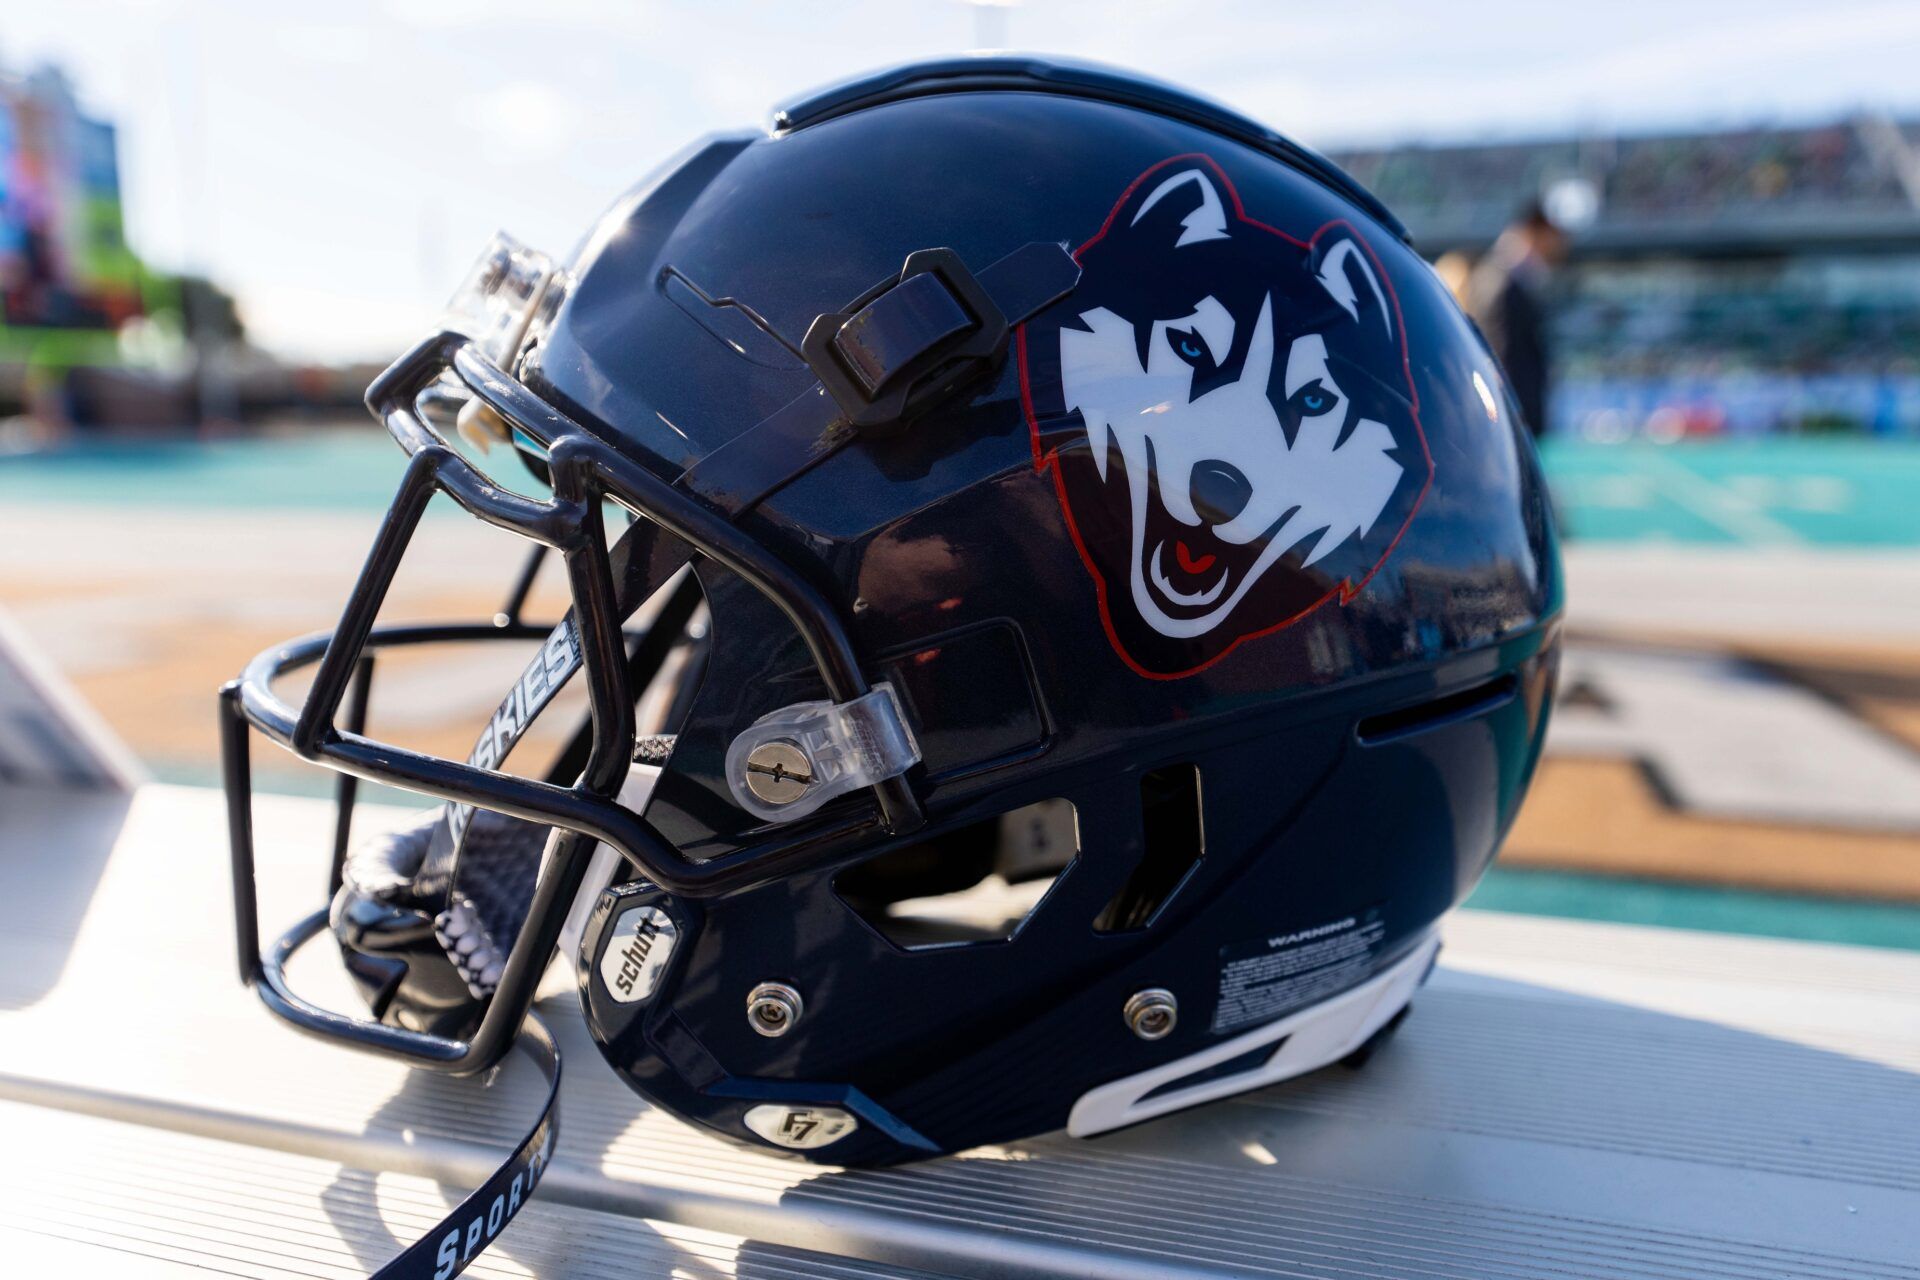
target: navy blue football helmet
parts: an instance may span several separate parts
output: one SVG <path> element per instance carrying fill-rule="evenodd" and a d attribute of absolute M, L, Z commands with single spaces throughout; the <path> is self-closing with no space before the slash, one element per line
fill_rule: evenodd
<path fill-rule="evenodd" d="M 515 1043 L 555 948 L 571 953 L 588 1027 L 613 1069 L 651 1102 L 733 1139 L 840 1165 L 896 1162 L 1062 1128 L 1091 1135 L 1329 1064 L 1389 1030 L 1433 962 L 1441 920 L 1476 884 L 1513 820 L 1539 755 L 1554 684 L 1562 584 L 1544 484 L 1500 368 L 1390 213 L 1326 160 L 1219 106 L 1128 74 L 1052 62 L 985 57 L 909 66 L 815 94 L 775 114 L 770 129 L 703 141 L 622 197 L 565 261 L 499 239 L 456 298 L 455 318 L 376 380 L 367 402 L 410 457 L 398 495 L 336 630 L 265 653 L 224 693 L 243 972 L 277 1013 L 309 1030 L 458 1074 L 488 1069 Z M 441 801 L 414 826 L 336 853 L 332 901 L 262 956 L 255 938 L 246 749 L 252 731 L 327 767 Z M 364 704 L 375 655 L 396 645 L 520 641 L 532 656 L 467 761 L 436 758 L 365 737 Z M 426 503 L 437 494 L 535 545 L 495 619 L 381 628 L 374 617 Z M 307 938 L 332 932 L 372 1014 L 318 1010 L 287 987 L 281 962 Z M 507 770 L 523 732 L 577 679 L 590 710 L 548 766 Z M 551 552 L 564 562 L 572 609 L 542 623 L 523 617 L 532 575 Z M 275 678 L 315 667 L 298 709 L 273 693 Z"/>

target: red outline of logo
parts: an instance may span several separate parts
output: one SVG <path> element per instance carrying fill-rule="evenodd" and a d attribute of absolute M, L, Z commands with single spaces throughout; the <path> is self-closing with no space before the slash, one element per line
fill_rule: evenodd
<path fill-rule="evenodd" d="M 1111 619 L 1108 586 L 1092 558 L 1075 521 L 1058 460 L 1058 447 L 1043 454 L 1029 377 L 1026 324 L 1015 330 L 1022 407 L 1027 421 L 1036 472 L 1051 468 L 1058 502 L 1077 551 L 1095 585 L 1100 618 L 1111 648 L 1135 673 L 1149 679 L 1168 680 L 1184 678 L 1214 666 L 1245 643 L 1291 626 L 1337 596 L 1344 605 L 1362 590 L 1397 548 L 1431 488 L 1435 466 L 1420 418 L 1418 394 L 1412 377 L 1404 322 L 1397 293 L 1380 260 L 1358 229 L 1344 219 L 1328 221 L 1305 241 L 1247 216 L 1236 188 L 1218 163 L 1201 152 L 1168 157 L 1147 169 L 1124 190 L 1098 231 L 1074 251 L 1075 262 L 1108 234 L 1117 215 L 1143 183 L 1169 166 L 1185 163 L 1204 164 L 1219 182 L 1239 222 L 1276 236 L 1301 249 L 1310 251 L 1328 231 L 1343 227 L 1367 255 L 1393 310 L 1402 371 L 1406 381 L 1410 416 L 1426 467 L 1426 476 L 1402 524 L 1382 554 L 1359 580 L 1343 579 L 1310 605 L 1263 629 L 1238 635 L 1224 650 L 1203 662 L 1178 672 L 1156 672 L 1142 667 L 1122 646 Z"/>

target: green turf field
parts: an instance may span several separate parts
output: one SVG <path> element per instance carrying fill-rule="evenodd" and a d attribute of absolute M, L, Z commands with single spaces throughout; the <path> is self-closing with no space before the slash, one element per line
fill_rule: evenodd
<path fill-rule="evenodd" d="M 1481 910 L 1593 920 L 1920 951 L 1920 908 L 1909 904 L 1787 894 L 1526 868 L 1509 868 L 1495 864 L 1465 905 Z"/>
<path fill-rule="evenodd" d="M 1601 542 L 1666 540 L 1674 542 L 1757 546 L 1920 546 L 1920 441 L 1785 439 L 1761 441 L 1602 445 L 1553 441 L 1543 452 L 1568 535 L 1579 540 Z"/>
<path fill-rule="evenodd" d="M 405 463 L 405 453 L 369 418 L 363 427 L 319 430 L 304 436 L 212 441 L 168 441 L 145 443 L 83 443 L 45 453 L 0 458 L 0 502 L 97 503 L 114 506 L 158 506 L 182 508 L 339 509 L 382 509 L 392 500 Z"/>
<path fill-rule="evenodd" d="M 1662 541 L 1727 545 L 1920 547 L 1920 441 L 1787 439 L 1746 442 L 1602 445 L 1555 441 L 1543 453 L 1569 537 L 1588 542 Z M 296 438 L 138 444 L 85 444 L 43 455 L 0 458 L 0 502 L 99 502 L 119 506 L 380 509 L 391 499 L 403 462 L 398 447 L 369 422 L 364 429 L 327 430 Z"/>

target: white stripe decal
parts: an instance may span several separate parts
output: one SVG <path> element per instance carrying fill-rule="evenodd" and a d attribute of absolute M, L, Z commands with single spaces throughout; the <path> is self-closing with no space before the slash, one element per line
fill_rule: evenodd
<path fill-rule="evenodd" d="M 1074 1137 L 1091 1136 L 1201 1103 L 1282 1081 L 1332 1063 L 1354 1051 L 1410 1001 L 1439 948 L 1437 931 L 1394 965 L 1347 992 L 1184 1058 L 1097 1087 L 1078 1098 L 1071 1111 L 1066 1129 Z M 1277 1042 L 1275 1053 L 1262 1064 L 1247 1071 L 1148 1098 L 1155 1089 Z"/>

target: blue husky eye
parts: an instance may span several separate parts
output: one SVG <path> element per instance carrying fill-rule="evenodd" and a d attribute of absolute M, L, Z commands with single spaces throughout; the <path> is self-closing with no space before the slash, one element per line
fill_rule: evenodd
<path fill-rule="evenodd" d="M 1290 399 L 1291 405 L 1300 416 L 1317 416 L 1326 412 L 1333 406 L 1337 398 L 1335 394 L 1322 386 L 1317 379 L 1296 390 Z"/>
<path fill-rule="evenodd" d="M 1211 353 L 1204 339 L 1194 330 L 1170 331 L 1168 337 L 1170 344 L 1181 359 L 1196 368 L 1210 366 L 1214 363 Z"/>

